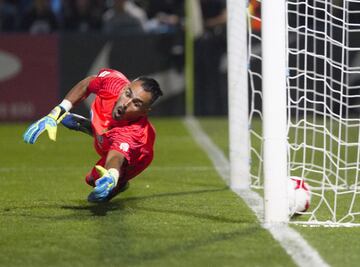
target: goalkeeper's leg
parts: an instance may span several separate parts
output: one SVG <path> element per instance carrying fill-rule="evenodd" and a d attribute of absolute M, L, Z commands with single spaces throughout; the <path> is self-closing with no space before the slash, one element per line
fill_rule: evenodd
<path fill-rule="evenodd" d="M 88 119 L 79 115 L 72 113 L 68 113 L 61 122 L 63 125 L 69 129 L 77 131 L 80 131 L 92 136 L 93 134 L 91 125 L 91 121 Z"/>

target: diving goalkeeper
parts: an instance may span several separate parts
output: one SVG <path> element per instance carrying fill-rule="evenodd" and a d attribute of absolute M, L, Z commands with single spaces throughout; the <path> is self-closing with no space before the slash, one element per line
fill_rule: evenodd
<path fill-rule="evenodd" d="M 86 176 L 86 183 L 94 187 L 88 198 L 88 202 L 104 202 L 108 201 L 119 193 L 127 189 L 130 180 L 144 170 L 151 162 L 153 158 L 153 149 L 155 138 L 155 131 L 147 117 L 152 104 L 163 94 L 158 84 L 154 79 L 146 77 L 139 77 L 131 82 L 120 72 L 110 69 L 101 69 L 97 76 L 89 76 L 78 83 L 68 92 L 63 101 L 46 116 L 31 125 L 23 135 L 25 143 L 34 144 L 41 133 L 47 131 L 50 139 L 56 141 L 57 126 L 60 122 L 65 126 L 70 129 L 84 132 L 93 136 L 95 149 L 101 158 Z M 91 107 L 91 120 L 69 112 L 72 107 L 88 97 L 91 92 L 96 95 Z"/>

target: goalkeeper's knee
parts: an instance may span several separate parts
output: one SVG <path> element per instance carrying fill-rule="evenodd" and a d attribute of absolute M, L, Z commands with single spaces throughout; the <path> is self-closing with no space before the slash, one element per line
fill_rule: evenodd
<path fill-rule="evenodd" d="M 61 122 L 65 127 L 69 129 L 83 132 L 87 134 L 92 135 L 92 131 L 91 122 L 90 120 L 82 116 L 72 113 L 68 113 Z"/>

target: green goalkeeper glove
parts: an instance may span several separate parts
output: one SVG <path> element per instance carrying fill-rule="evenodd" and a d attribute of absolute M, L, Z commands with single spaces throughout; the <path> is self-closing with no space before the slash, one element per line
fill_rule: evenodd
<path fill-rule="evenodd" d="M 65 116 L 66 115 L 66 111 L 63 107 L 59 105 L 54 108 L 48 115 L 42 118 L 28 127 L 23 136 L 25 143 L 34 144 L 39 136 L 46 130 L 48 133 L 49 139 L 56 141 L 57 126 Z"/>

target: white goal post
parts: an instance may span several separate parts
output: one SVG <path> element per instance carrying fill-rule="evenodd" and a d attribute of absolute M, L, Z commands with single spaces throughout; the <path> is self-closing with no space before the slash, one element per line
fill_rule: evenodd
<path fill-rule="evenodd" d="M 281 0 L 273 0 L 271 1 L 263 1 L 263 21 L 267 21 L 263 37 L 263 90 L 264 104 L 264 132 L 265 148 L 264 152 L 265 184 L 265 222 L 287 222 L 288 220 L 286 154 L 287 156 L 286 137 L 286 115 L 285 38 L 285 2 Z M 250 188 L 250 162 L 248 104 L 248 77 L 247 68 L 248 64 L 247 31 L 247 1 L 227 0 L 228 18 L 228 48 L 229 108 L 229 125 L 230 179 L 232 188 Z M 276 156 L 273 155 L 276 150 Z"/>
<path fill-rule="evenodd" d="M 231 145 L 229 145 L 230 171 L 230 186 L 234 189 L 242 189 L 250 187 L 250 174 L 249 163 L 250 158 L 249 154 L 250 144 L 248 117 L 248 82 L 247 73 L 248 69 L 247 64 L 248 60 L 247 47 L 247 5 L 246 1 L 231 0 L 227 0 L 228 26 L 227 24 L 228 54 L 235 55 L 228 58 L 228 85 L 229 121 L 234 122 L 229 125 L 229 141 Z"/>
<path fill-rule="evenodd" d="M 263 155 L 264 173 L 264 189 L 265 223 L 282 222 L 287 222 L 289 210 L 287 196 L 287 154 L 286 109 L 286 76 L 285 27 L 285 0 L 264 0 L 262 4 L 262 73 L 263 81 L 262 85 L 263 99 L 263 135 L 264 151 Z"/>
<path fill-rule="evenodd" d="M 251 0 L 247 1 L 227 0 L 228 20 L 229 135 L 229 144 L 231 171 L 231 188 L 241 188 L 249 187 L 264 190 L 265 208 L 265 222 L 289 222 L 294 223 L 339 226 L 360 226 L 360 47 L 360 2 L 353 0 Z M 300 177 L 310 185 L 312 195 L 310 209 L 293 218 L 288 217 L 287 182 L 292 177 Z M 254 20 L 261 22 L 261 32 L 255 32 L 251 25 Z M 261 17 L 252 10 L 254 3 L 261 5 Z M 248 22 L 244 24 L 244 16 Z"/>

